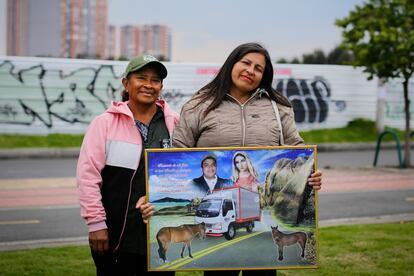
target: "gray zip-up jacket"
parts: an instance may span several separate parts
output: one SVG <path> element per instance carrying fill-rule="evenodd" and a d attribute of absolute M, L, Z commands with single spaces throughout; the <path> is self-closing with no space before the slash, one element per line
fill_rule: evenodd
<path fill-rule="evenodd" d="M 281 123 L 284 140 L 284 145 L 303 145 L 303 140 L 298 133 L 294 119 L 293 108 L 276 103 L 280 117 L 280 125 L 271 102 L 271 100 L 265 90 L 258 90 L 242 105 L 234 98 L 228 94 L 221 104 L 215 109 L 211 111 L 205 117 L 204 112 L 212 101 L 208 100 L 195 107 L 199 101 L 197 95 L 192 98 L 182 107 L 179 124 L 176 127 L 173 134 L 173 147 L 183 148 L 192 147 L 226 147 L 231 146 L 235 147 L 248 146 L 277 146 L 282 145 L 280 137 L 280 126 Z"/>

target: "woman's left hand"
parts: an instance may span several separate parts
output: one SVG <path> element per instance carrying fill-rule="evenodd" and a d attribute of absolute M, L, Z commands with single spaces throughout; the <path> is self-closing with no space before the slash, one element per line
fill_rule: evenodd
<path fill-rule="evenodd" d="M 146 225 L 148 222 L 150 217 L 154 214 L 155 210 L 155 207 L 151 204 L 147 202 L 146 203 L 146 198 L 147 197 L 143 196 L 141 197 L 140 197 L 136 205 L 136 208 L 139 209 L 140 212 L 142 216 L 143 221 Z"/>
<path fill-rule="evenodd" d="M 321 189 L 322 181 L 322 175 L 321 171 L 317 170 L 308 178 L 308 185 L 313 186 L 311 187 L 315 190 L 319 190 Z"/>

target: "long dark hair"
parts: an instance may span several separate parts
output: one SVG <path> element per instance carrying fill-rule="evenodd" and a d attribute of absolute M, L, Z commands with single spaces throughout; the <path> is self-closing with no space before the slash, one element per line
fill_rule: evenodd
<path fill-rule="evenodd" d="M 262 79 L 258 87 L 267 91 L 271 99 L 285 106 L 291 107 L 291 105 L 287 98 L 282 95 L 272 88 L 273 74 L 273 68 L 269 53 L 263 46 L 257 43 L 246 43 L 240 45 L 234 49 L 223 64 L 215 78 L 209 83 L 203 87 L 196 93 L 198 98 L 198 104 L 194 108 L 209 99 L 213 99 L 213 100 L 205 111 L 205 115 L 216 108 L 220 105 L 231 88 L 232 82 L 231 74 L 234 64 L 243 58 L 246 54 L 253 53 L 260 53 L 264 55 L 266 63 Z"/>

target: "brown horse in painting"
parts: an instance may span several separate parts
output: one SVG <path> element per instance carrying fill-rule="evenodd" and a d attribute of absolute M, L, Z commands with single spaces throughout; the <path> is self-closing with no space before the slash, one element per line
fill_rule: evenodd
<path fill-rule="evenodd" d="M 199 235 L 201 239 L 205 239 L 205 224 L 204 222 L 200 224 L 187 224 L 176 227 L 164 227 L 159 230 L 156 236 L 159 247 L 158 252 L 161 259 L 165 262 L 167 261 L 166 254 L 172 242 L 173 243 L 177 243 L 182 242 L 183 244 L 181 252 L 181 256 L 183 259 L 183 254 L 186 246 L 188 249 L 189 257 L 194 258 L 191 254 L 191 242 L 196 235 Z"/>
<path fill-rule="evenodd" d="M 272 237 L 274 242 L 278 247 L 279 258 L 278 259 L 279 261 L 283 260 L 283 252 L 284 246 L 294 245 L 294 244 L 298 243 L 302 250 L 301 257 L 304 258 L 305 253 L 305 249 L 307 238 L 307 237 L 306 233 L 302 232 L 295 232 L 286 234 L 278 230 L 278 226 L 274 227 L 270 227 L 272 228 Z"/>

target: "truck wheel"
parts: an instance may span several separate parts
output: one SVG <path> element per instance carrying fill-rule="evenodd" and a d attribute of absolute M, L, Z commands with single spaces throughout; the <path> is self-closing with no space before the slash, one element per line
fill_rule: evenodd
<path fill-rule="evenodd" d="M 230 240 L 234 238 L 236 234 L 236 230 L 233 223 L 231 223 L 228 228 L 228 230 L 224 235 L 227 240 Z"/>
<path fill-rule="evenodd" d="M 251 233 L 253 230 L 254 226 L 254 222 L 250 222 L 246 227 L 246 231 L 249 233 Z"/>

